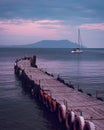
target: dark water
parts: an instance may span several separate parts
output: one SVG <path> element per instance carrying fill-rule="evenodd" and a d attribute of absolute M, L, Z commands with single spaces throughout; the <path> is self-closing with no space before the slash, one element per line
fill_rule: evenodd
<path fill-rule="evenodd" d="M 60 128 L 59 124 L 54 120 L 53 115 L 49 114 L 50 113 L 45 110 L 44 111 L 42 107 L 35 99 L 31 99 L 29 95 L 22 89 L 20 81 L 15 77 L 14 72 L 14 63 L 17 58 L 22 58 L 20 57 L 28 56 L 37 55 L 37 64 L 39 67 L 44 69 L 44 70 L 54 74 L 56 78 L 58 74 L 67 82 L 71 82 L 77 90 L 78 87 L 82 89 L 85 93 L 89 92 L 90 93 L 95 97 L 96 95 L 96 91 L 98 91 L 98 95 L 104 99 L 104 49 L 89 49 L 85 50 L 83 54 L 71 54 L 69 49 L 0 49 L 0 130 L 63 130 L 63 128 Z"/>

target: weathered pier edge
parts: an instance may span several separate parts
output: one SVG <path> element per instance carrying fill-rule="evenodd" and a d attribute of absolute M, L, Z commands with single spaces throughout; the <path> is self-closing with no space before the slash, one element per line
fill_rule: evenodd
<path fill-rule="evenodd" d="M 67 84 L 59 77 L 56 79 L 54 79 L 53 75 L 47 72 L 45 72 L 41 69 L 38 68 L 36 64 L 36 56 L 32 56 L 34 57 L 26 57 L 16 60 L 14 67 L 15 73 L 17 77 L 21 80 L 22 84 L 22 86 L 30 92 L 32 96 L 40 101 L 50 112 L 54 113 L 56 118 L 58 118 L 59 122 L 65 126 L 67 130 L 104 130 L 104 102 L 98 100 L 94 98 L 89 95 L 87 95 L 78 91 L 74 90 L 73 85 L 69 84 Z"/>

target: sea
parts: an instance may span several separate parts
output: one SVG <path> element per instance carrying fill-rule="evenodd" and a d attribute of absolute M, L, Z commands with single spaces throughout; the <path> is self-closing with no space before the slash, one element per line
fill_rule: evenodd
<path fill-rule="evenodd" d="M 25 56 L 31 56 L 36 55 L 37 59 L 36 61 L 39 68 L 43 69 L 43 71 L 46 71 L 54 75 L 54 78 L 57 78 L 59 76 L 67 83 L 73 84 L 73 85 L 76 90 L 78 89 L 82 89 L 84 93 L 88 94 L 89 93 L 91 94 L 93 98 L 99 97 L 103 99 L 104 101 L 104 50 L 103 48 L 97 49 L 84 49 L 84 52 L 79 54 L 73 54 L 71 53 L 71 49 L 65 48 L 67 49 L 48 49 L 42 48 L 44 49 L 34 48 L 0 48 L 0 130 L 64 130 L 53 116 L 53 114 L 51 114 L 43 108 L 43 106 L 34 99 L 30 97 L 30 95 L 26 92 L 24 90 L 21 85 L 21 83 L 14 73 L 14 64 L 16 60 Z"/>

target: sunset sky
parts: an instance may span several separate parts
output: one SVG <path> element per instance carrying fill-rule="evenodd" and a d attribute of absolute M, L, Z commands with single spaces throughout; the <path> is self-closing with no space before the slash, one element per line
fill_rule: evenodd
<path fill-rule="evenodd" d="M 29 44 L 42 40 L 59 40 L 64 39 L 69 40 L 75 42 L 77 42 L 77 34 L 78 28 L 80 28 L 82 41 L 85 46 L 95 48 L 99 47 L 100 48 L 104 48 L 104 0 L 0 0 L 0 45 L 12 45 Z"/>

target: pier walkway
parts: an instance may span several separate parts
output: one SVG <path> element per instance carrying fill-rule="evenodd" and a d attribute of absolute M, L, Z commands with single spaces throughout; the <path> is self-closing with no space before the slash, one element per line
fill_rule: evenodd
<path fill-rule="evenodd" d="M 66 129 L 75 130 L 104 130 L 104 102 L 96 99 L 96 98 L 90 96 L 82 92 L 78 91 L 74 89 L 69 84 L 69 88 L 67 84 L 63 83 L 56 79 L 50 74 L 46 72 L 43 71 L 36 66 L 34 67 L 31 66 L 31 58 L 23 58 L 17 61 L 16 62 L 15 69 L 16 75 L 17 73 L 20 78 L 22 75 L 22 80 L 26 80 L 26 78 L 23 78 L 23 75 L 27 76 L 29 80 L 34 82 L 34 86 L 33 86 L 32 85 L 31 90 L 32 94 L 38 93 L 38 95 L 39 99 L 44 100 L 44 104 L 49 108 L 51 112 L 57 112 L 58 118 L 59 118 L 59 122 L 64 122 L 66 126 Z M 54 109 L 51 109 L 48 104 L 48 100 L 51 104 L 53 99 L 53 103 Z M 37 88 L 35 89 L 34 87 L 35 85 Z M 22 82 L 25 83 L 25 81 Z M 58 105 L 58 109 L 57 107 Z"/>

